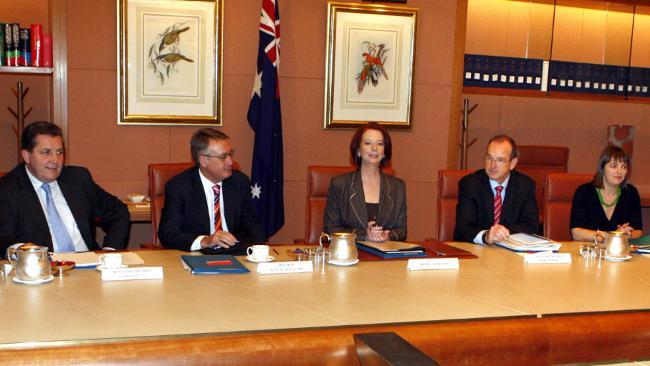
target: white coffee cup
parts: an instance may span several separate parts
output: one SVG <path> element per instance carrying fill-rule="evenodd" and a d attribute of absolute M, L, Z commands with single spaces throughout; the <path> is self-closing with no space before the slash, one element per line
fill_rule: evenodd
<path fill-rule="evenodd" d="M 100 261 L 102 267 L 109 269 L 119 268 L 122 267 L 123 259 L 122 254 L 116 253 L 107 253 L 109 254 L 104 254 L 99 257 L 99 261 Z"/>
<path fill-rule="evenodd" d="M 268 258 L 269 257 L 270 247 L 267 245 L 254 245 L 252 246 L 247 248 L 247 254 L 253 258 L 255 260 L 264 260 Z"/>

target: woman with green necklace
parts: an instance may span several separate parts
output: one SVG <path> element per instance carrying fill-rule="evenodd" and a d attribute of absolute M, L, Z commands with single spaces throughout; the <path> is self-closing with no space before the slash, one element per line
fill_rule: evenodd
<path fill-rule="evenodd" d="M 584 184 L 577 188 L 573 198 L 570 227 L 573 239 L 577 241 L 592 241 L 596 235 L 598 231 L 621 231 L 629 234 L 632 239 L 642 236 L 642 222 L 640 197 L 637 189 L 629 183 L 628 170 L 630 166 L 629 156 L 619 146 L 608 146 L 601 152 L 597 171 L 592 182 Z"/>

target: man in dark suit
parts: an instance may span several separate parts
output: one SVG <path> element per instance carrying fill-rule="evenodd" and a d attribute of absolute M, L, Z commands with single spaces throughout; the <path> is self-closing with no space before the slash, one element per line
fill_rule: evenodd
<path fill-rule="evenodd" d="M 488 143 L 485 158 L 485 168 L 477 171 L 462 178 L 459 183 L 459 193 L 456 211 L 456 224 L 454 232 L 454 240 L 482 244 L 491 244 L 504 240 L 512 233 L 522 232 L 527 233 L 537 233 L 539 227 L 536 201 L 535 196 L 535 183 L 531 178 L 514 170 L 517 163 L 517 147 L 513 139 L 505 135 L 499 135 L 492 138 Z"/>
<path fill-rule="evenodd" d="M 213 128 L 202 128 L 194 133 L 191 139 L 191 153 L 195 166 L 172 178 L 165 186 L 165 199 L 158 234 L 164 247 L 190 251 L 201 250 L 205 253 L 224 253 L 236 255 L 245 254 L 248 246 L 255 243 L 264 243 L 266 239 L 260 222 L 257 218 L 251 200 L 251 187 L 249 178 L 242 173 L 233 169 L 233 159 L 234 151 L 231 146 L 229 137 L 222 132 Z"/>
<path fill-rule="evenodd" d="M 26 126 L 22 133 L 21 152 L 24 163 L 20 164 L 0 179 L 0 256 L 4 256 L 7 248 L 15 243 L 30 242 L 49 247 L 50 251 L 63 252 L 98 250 L 102 249 L 95 240 L 95 219 L 100 217 L 102 226 L 106 232 L 103 248 L 121 249 L 126 247 L 130 222 L 128 209 L 119 199 L 105 191 L 94 182 L 88 170 L 82 167 L 64 166 L 65 153 L 61 129 L 55 124 L 39 121 Z"/>

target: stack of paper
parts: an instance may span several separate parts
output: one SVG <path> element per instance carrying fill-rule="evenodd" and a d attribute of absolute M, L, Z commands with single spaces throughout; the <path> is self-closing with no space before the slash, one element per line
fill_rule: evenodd
<path fill-rule="evenodd" d="M 533 235 L 522 233 L 517 233 L 509 236 L 505 241 L 497 242 L 495 243 L 498 245 L 517 252 L 531 252 L 554 251 L 558 251 L 561 246 L 561 244 L 540 236 Z"/>
<path fill-rule="evenodd" d="M 99 256 L 102 255 L 92 252 L 77 252 L 75 253 L 52 253 L 52 259 L 60 261 L 71 261 L 75 262 L 75 268 L 93 268 L 100 264 Z M 123 264 L 128 265 L 135 265 L 144 264 L 144 260 L 140 256 L 135 253 L 129 252 L 116 252 L 123 255 Z"/>

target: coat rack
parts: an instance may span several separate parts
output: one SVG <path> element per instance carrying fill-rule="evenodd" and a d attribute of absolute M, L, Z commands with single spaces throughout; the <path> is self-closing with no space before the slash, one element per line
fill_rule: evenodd
<path fill-rule="evenodd" d="M 17 160 L 19 164 L 22 158 L 21 155 L 21 135 L 24 127 L 24 123 L 25 119 L 29 114 L 32 110 L 32 106 L 26 111 L 24 111 L 24 101 L 25 97 L 29 91 L 29 87 L 23 89 L 23 83 L 19 81 L 16 86 L 16 89 L 12 88 L 11 89 L 13 93 L 16 97 L 16 108 L 15 112 L 11 107 L 6 107 L 17 120 L 16 126 L 12 126 L 17 139 Z"/>
<path fill-rule="evenodd" d="M 474 111 L 478 104 L 476 104 L 470 108 L 469 105 L 469 101 L 466 97 L 463 101 L 463 108 L 461 111 L 463 114 L 461 128 L 462 128 L 460 148 L 461 148 L 461 169 L 466 171 L 467 167 L 467 153 L 469 148 L 475 143 L 477 139 L 475 138 L 470 142 L 468 142 L 469 114 Z"/>

